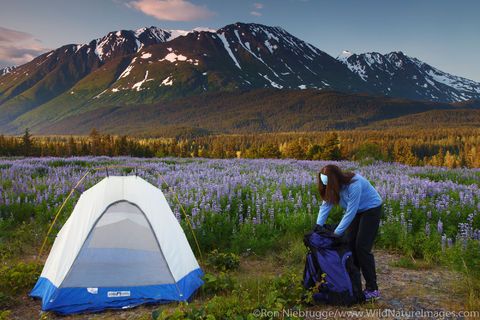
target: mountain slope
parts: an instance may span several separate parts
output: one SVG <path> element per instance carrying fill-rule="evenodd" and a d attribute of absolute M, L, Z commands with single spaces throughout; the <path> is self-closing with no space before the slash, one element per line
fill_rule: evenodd
<path fill-rule="evenodd" d="M 119 107 L 107 107 L 66 118 L 51 126 L 42 128 L 39 134 L 88 134 L 93 127 L 103 132 L 118 134 L 140 134 L 155 135 L 177 128 L 187 128 L 196 132 L 229 133 L 317 131 L 336 129 L 351 129 L 360 128 L 384 120 L 435 110 L 456 110 L 457 108 L 450 104 L 399 99 L 355 93 L 343 93 L 329 89 L 317 90 L 310 90 L 275 89 L 270 88 L 248 91 L 224 92 L 210 93 L 156 104 Z M 479 111 L 462 109 L 465 114 Z"/>
<path fill-rule="evenodd" d="M 8 67 L 0 68 L 0 76 L 4 75 L 11 72 L 15 69 L 15 66 L 10 66 L 12 67 Z"/>
<path fill-rule="evenodd" d="M 19 116 L 67 92 L 84 77 L 95 71 L 100 67 L 113 61 L 117 61 L 122 67 L 123 58 L 153 44 L 169 40 L 181 34 L 152 27 L 132 31 L 122 30 L 110 33 L 105 37 L 94 40 L 87 44 L 77 45 L 68 45 L 44 54 L 0 77 L 0 126 L 4 126 Z"/>
<path fill-rule="evenodd" d="M 420 61 L 397 52 L 384 55 L 376 53 L 357 55 L 347 53 L 336 59 L 278 27 L 270 27 L 258 24 L 236 23 L 217 30 L 195 29 L 191 31 L 165 30 L 154 27 L 140 29 L 135 31 L 121 30 L 82 45 L 68 45 L 42 55 L 30 62 L 0 76 L 0 133 L 19 134 L 28 126 L 34 133 L 43 132 L 58 122 L 106 107 L 157 104 L 209 92 L 228 92 L 266 88 L 289 89 L 332 89 L 348 92 L 359 92 L 420 100 L 447 102 L 480 98 L 480 84 L 469 80 L 444 73 Z"/>
<path fill-rule="evenodd" d="M 432 110 L 420 113 L 407 115 L 392 119 L 382 120 L 368 124 L 365 128 L 372 129 L 383 129 L 404 128 L 419 129 L 442 128 L 476 127 L 480 127 L 480 110 L 476 109 L 446 109 L 444 110 Z"/>
<path fill-rule="evenodd" d="M 411 99 L 436 101 L 453 102 L 466 100 L 474 98 L 480 98 L 480 83 L 446 73 L 435 68 L 415 58 L 408 57 L 401 52 L 394 52 L 384 55 L 376 52 L 360 54 L 353 54 L 345 50 L 337 59 L 343 62 L 349 69 L 361 77 L 363 81 L 367 82 L 377 88 L 376 93 L 394 97 L 403 97 Z"/>
<path fill-rule="evenodd" d="M 70 48 L 77 50 L 95 51 L 93 63 L 97 64 L 88 72 L 69 77 L 70 81 L 61 85 L 55 84 L 55 93 L 35 105 L 35 99 L 27 100 L 28 91 L 3 103 L 0 107 L 6 114 L 0 120 L 7 132 L 19 132 L 28 126 L 34 131 L 38 128 L 72 115 L 96 109 L 103 106 L 118 105 L 146 104 L 175 99 L 181 97 L 199 94 L 206 91 L 228 91 L 244 89 L 271 87 L 284 88 L 325 88 L 332 87 L 347 91 L 372 91 L 361 79 L 336 59 L 293 36 L 280 28 L 251 24 L 236 23 L 214 32 L 206 31 L 194 31 L 175 38 L 169 37 L 156 37 L 151 45 L 145 41 L 143 46 L 133 46 L 133 36 L 129 37 L 131 45 L 119 47 L 126 52 L 118 53 L 120 49 L 104 50 L 104 48 L 112 48 L 119 42 L 118 37 L 125 38 L 123 33 L 111 33 L 102 40 L 91 41 L 92 47 L 84 46 Z"/>

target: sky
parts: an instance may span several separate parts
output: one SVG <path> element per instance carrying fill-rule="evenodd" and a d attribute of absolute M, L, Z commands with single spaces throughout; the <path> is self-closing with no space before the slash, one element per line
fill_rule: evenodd
<path fill-rule="evenodd" d="M 336 58 L 344 49 L 355 53 L 378 52 L 383 54 L 395 51 L 403 51 L 407 56 L 415 57 L 443 71 L 480 82 L 480 20 L 478 16 L 480 9 L 480 1 L 476 0 L 302 0 L 85 0 L 0 0 L 0 67 L 23 64 L 43 53 L 67 44 L 87 43 L 94 39 L 105 36 L 108 32 L 122 29 L 133 30 L 148 26 L 155 26 L 165 29 L 191 30 L 196 27 L 218 29 L 226 25 L 239 22 L 264 24 L 270 26 L 278 26 Z"/>

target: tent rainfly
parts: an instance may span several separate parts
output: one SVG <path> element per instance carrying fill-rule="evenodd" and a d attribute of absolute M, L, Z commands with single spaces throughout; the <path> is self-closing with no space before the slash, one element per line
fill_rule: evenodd
<path fill-rule="evenodd" d="M 132 307 L 146 303 L 160 303 L 174 301 L 187 301 L 203 283 L 201 278 L 203 274 L 180 225 L 171 210 L 162 191 L 141 178 L 136 176 L 109 176 L 83 193 L 80 197 L 72 213 L 58 234 L 39 279 L 30 295 L 42 299 L 42 309 L 66 314 L 98 311 L 106 309 L 119 309 Z"/>

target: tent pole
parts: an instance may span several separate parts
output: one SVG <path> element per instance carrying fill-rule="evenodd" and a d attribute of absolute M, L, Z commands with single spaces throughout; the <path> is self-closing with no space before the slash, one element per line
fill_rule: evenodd
<path fill-rule="evenodd" d="M 156 169 L 154 169 L 155 171 L 160 177 L 167 186 L 170 191 L 174 196 L 182 211 L 186 219 L 194 237 L 195 242 L 200 255 L 200 257 L 203 264 L 203 257 L 202 252 L 200 248 L 193 228 L 189 218 L 185 211 L 176 194 L 162 176 Z"/>
<path fill-rule="evenodd" d="M 49 235 L 60 213 L 71 196 L 76 188 L 80 185 L 83 180 L 89 175 L 90 171 L 88 169 L 87 171 L 83 176 L 77 183 L 75 186 L 64 201 L 51 224 L 43 243 L 41 247 L 38 255 L 35 261 L 34 269 L 31 275 L 33 277 L 34 273 L 35 274 L 38 263 Z"/>

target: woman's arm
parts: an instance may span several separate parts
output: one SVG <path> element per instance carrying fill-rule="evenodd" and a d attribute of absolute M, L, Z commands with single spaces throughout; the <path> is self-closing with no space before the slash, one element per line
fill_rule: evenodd
<path fill-rule="evenodd" d="M 346 212 L 343 217 L 340 223 L 335 230 L 335 234 L 341 235 L 349 225 L 355 216 L 355 215 L 358 210 L 360 200 L 361 192 L 361 185 L 360 181 L 356 181 L 349 185 L 349 195 L 348 199 Z"/>
<path fill-rule="evenodd" d="M 321 206 L 320 207 L 318 216 L 317 220 L 317 224 L 321 226 L 324 224 L 332 207 L 333 207 L 333 204 L 327 204 L 327 202 L 325 201 L 323 201 Z"/>

